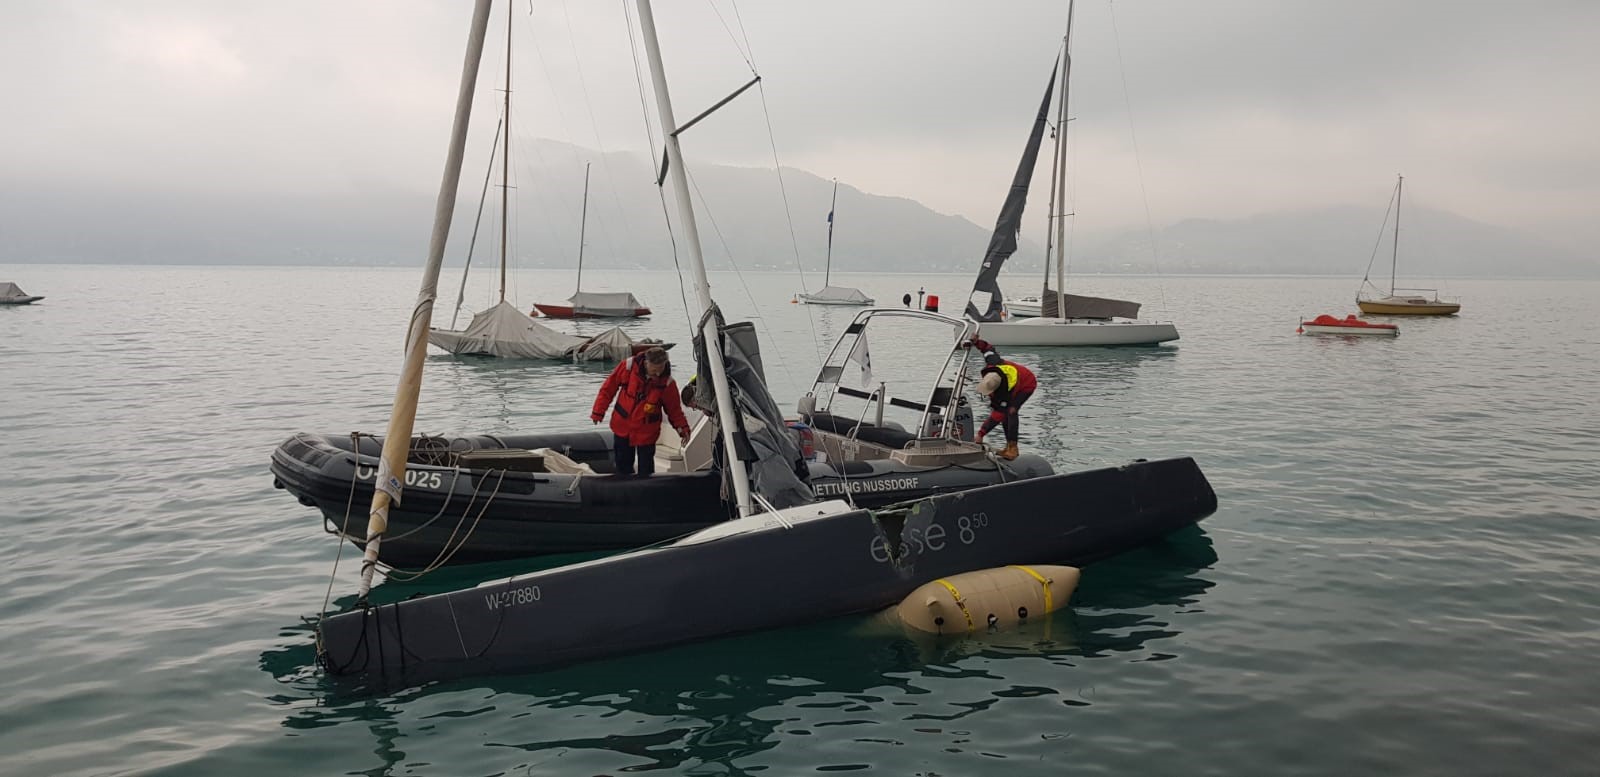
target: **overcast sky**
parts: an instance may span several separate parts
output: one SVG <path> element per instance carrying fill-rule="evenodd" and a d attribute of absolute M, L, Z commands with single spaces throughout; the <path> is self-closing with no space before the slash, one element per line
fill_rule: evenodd
<path fill-rule="evenodd" d="M 1557 245 L 1586 250 L 1600 238 L 1600 3 L 1580 0 L 1515 3 L 1451 0 L 1080 0 L 1074 29 L 1071 116 L 1073 203 L 1080 228 L 1123 228 L 1153 224 L 1344 204 L 1384 208 L 1396 173 L 1406 174 L 1408 201 L 1539 234 Z M 439 179 L 471 2 L 230 2 L 11 0 L 0 5 L 0 178 L 8 185 L 195 193 L 363 193 L 382 188 L 432 192 Z M 988 226 L 993 222 L 1065 30 L 1065 2 L 947 2 L 943 0 L 811 0 L 803 3 L 658 0 L 656 13 L 680 121 L 694 115 L 751 77 L 746 51 L 763 77 L 765 106 L 780 161 L 873 193 L 907 197 Z M 646 138 L 622 0 L 515 2 L 514 133 L 616 151 L 645 149 Z M 770 167 L 773 158 L 761 94 L 752 91 L 683 137 L 690 160 Z M 498 4 L 474 122 L 480 156 L 494 127 L 504 62 L 504 4 Z"/>

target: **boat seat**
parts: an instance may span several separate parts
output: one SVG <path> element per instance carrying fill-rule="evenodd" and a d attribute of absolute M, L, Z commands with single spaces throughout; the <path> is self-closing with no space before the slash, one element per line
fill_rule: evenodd
<path fill-rule="evenodd" d="M 820 412 L 815 412 L 806 417 L 806 422 L 814 428 L 840 435 L 850 436 L 853 432 L 856 439 L 898 450 L 905 447 L 917 439 L 916 435 L 902 430 L 882 427 L 863 421 L 858 424 L 854 419 L 843 418 Z"/>

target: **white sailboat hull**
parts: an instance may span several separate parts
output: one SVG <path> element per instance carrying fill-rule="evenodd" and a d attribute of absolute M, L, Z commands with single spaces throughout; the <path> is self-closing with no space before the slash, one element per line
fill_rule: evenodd
<path fill-rule="evenodd" d="M 799 294 L 798 298 L 803 304 L 822 305 L 847 306 L 870 306 L 874 304 L 874 300 L 868 299 L 863 301 L 820 298 L 816 298 L 806 294 Z"/>
<path fill-rule="evenodd" d="M 1037 317 L 1042 315 L 1042 304 L 1038 297 L 1026 297 L 1013 300 L 1007 300 L 1004 305 L 1006 310 L 1010 317 L 1015 319 Z"/>
<path fill-rule="evenodd" d="M 981 324 L 979 336 L 997 346 L 1091 347 L 1096 346 L 1152 345 L 1179 339 L 1179 335 L 1173 323 L 1126 319 L 1074 319 L 1030 318 L 1023 321 L 987 323 Z"/>
<path fill-rule="evenodd" d="M 1305 334 L 1314 335 L 1361 336 L 1391 337 L 1398 336 L 1398 328 L 1332 326 L 1303 323 L 1302 328 Z"/>

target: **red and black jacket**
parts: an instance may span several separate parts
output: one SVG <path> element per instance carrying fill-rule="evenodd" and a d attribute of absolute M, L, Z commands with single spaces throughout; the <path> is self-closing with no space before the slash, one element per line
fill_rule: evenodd
<path fill-rule="evenodd" d="M 681 407 L 679 392 L 669 368 L 660 377 L 649 378 L 643 357 L 629 357 L 614 369 L 600 389 L 590 416 L 596 423 L 604 417 L 608 406 L 612 406 L 610 425 L 612 432 L 634 446 L 654 444 L 659 437 L 663 410 L 675 429 L 686 430 L 688 424 Z"/>
<path fill-rule="evenodd" d="M 998 365 L 987 365 L 980 371 L 980 375 L 999 373 L 1002 378 L 1000 387 L 990 395 L 991 407 L 997 410 L 1008 406 L 1014 395 L 1031 395 L 1037 388 L 1037 380 L 1034 374 L 1025 366 L 1002 359 Z"/>

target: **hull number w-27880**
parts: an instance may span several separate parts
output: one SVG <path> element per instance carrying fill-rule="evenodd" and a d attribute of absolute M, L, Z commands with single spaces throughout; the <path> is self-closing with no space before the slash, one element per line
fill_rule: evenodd
<path fill-rule="evenodd" d="M 502 591 L 485 594 L 486 607 L 491 611 L 521 605 L 531 604 L 540 601 L 543 596 L 539 586 L 534 585 L 509 589 Z"/>

